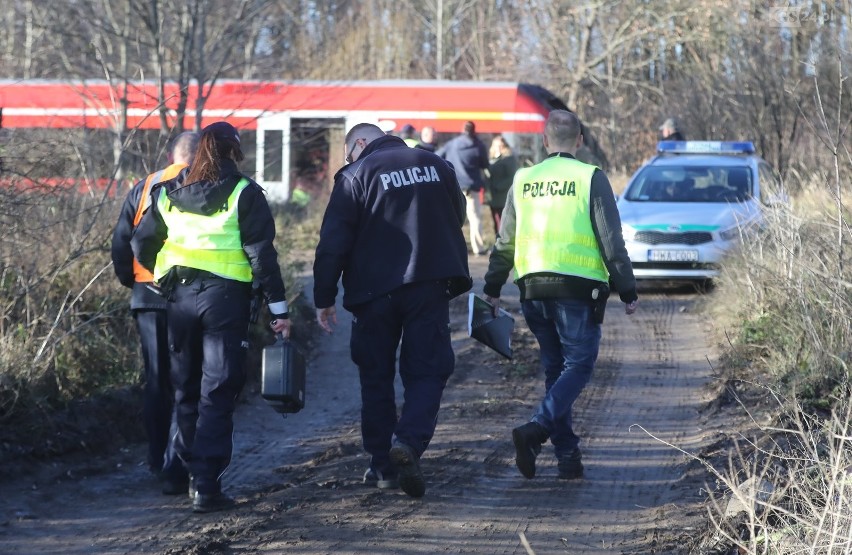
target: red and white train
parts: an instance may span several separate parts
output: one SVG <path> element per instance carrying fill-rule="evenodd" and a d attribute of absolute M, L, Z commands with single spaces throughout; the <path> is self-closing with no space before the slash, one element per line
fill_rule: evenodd
<path fill-rule="evenodd" d="M 522 83 L 407 80 L 383 81 L 310 82 L 221 81 L 214 86 L 203 107 L 201 126 L 217 120 L 226 120 L 241 130 L 256 132 L 254 142 L 254 174 L 274 199 L 287 199 L 294 183 L 309 166 L 336 169 L 342 162 L 342 137 L 347 129 L 359 122 L 372 122 L 389 129 L 399 129 L 407 123 L 418 129 L 431 125 L 438 133 L 453 134 L 460 132 L 465 121 L 474 121 L 478 132 L 485 134 L 503 133 L 519 152 L 535 160 L 541 155 L 540 137 L 548 111 L 565 106 L 560 99 L 542 87 Z M 125 115 L 128 128 L 159 129 L 160 123 L 157 84 L 153 82 L 131 82 L 126 91 L 126 113 L 122 113 L 124 85 L 120 88 L 105 81 L 69 82 L 0 80 L 0 128 L 77 128 L 114 129 Z M 172 125 L 179 92 L 175 84 L 167 84 L 164 89 Z M 193 96 L 194 82 L 190 90 L 184 125 L 192 129 L 198 116 Z M 317 152 L 327 159 L 317 164 Z"/>

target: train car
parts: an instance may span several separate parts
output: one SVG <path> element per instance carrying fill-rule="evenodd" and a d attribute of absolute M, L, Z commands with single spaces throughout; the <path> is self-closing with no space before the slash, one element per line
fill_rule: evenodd
<path fill-rule="evenodd" d="M 409 80 L 380 81 L 275 82 L 263 81 L 222 81 L 215 84 L 199 111 L 195 101 L 196 83 L 190 84 L 184 127 L 189 128 L 224 119 L 240 129 L 253 167 L 243 167 L 263 185 L 273 200 L 287 200 L 294 186 L 309 188 L 326 183 L 343 162 L 342 143 L 345 132 L 359 122 L 371 122 L 394 131 L 409 123 L 418 130 L 431 125 L 444 140 L 460 132 L 465 121 L 474 121 L 485 142 L 490 134 L 503 133 L 523 158 L 536 162 L 543 154 L 540 136 L 549 110 L 566 107 L 560 99 L 542 87 L 525 83 Z M 139 82 L 117 85 L 102 81 L 69 82 L 49 81 L 6 81 L 0 81 L 0 128 L 71 128 L 116 129 L 124 122 L 127 128 L 158 129 L 162 127 L 156 82 Z M 179 89 L 174 83 L 165 84 L 166 126 L 174 126 Z M 603 165 L 605 158 L 592 140 L 587 157 Z"/>

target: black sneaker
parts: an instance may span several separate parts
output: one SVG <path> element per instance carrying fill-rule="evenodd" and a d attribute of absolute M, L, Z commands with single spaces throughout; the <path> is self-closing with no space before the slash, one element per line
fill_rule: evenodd
<path fill-rule="evenodd" d="M 529 422 L 512 430 L 512 437 L 516 452 L 516 464 L 522 475 L 530 480 L 535 477 L 536 470 L 535 463 L 537 455 L 541 452 L 541 445 L 547 438 L 547 432 L 542 426 L 535 422 Z"/>
<path fill-rule="evenodd" d="M 193 502 L 193 512 L 200 513 L 206 513 L 224 510 L 234 507 L 236 504 L 235 500 L 220 492 L 212 494 L 204 494 L 196 492 Z"/>
<path fill-rule="evenodd" d="M 558 460 L 558 478 L 568 480 L 580 478 L 583 476 L 583 466 L 581 460 L 581 452 L 579 448 L 575 448 L 566 455 L 561 456 Z"/>
<path fill-rule="evenodd" d="M 384 474 L 380 471 L 368 468 L 363 477 L 363 483 L 370 486 L 374 486 L 380 489 L 399 489 L 399 482 L 397 477 Z"/>
<path fill-rule="evenodd" d="M 410 496 L 418 498 L 425 494 L 425 481 L 420 467 L 418 458 L 414 450 L 408 445 L 395 441 L 389 453 L 391 461 L 395 465 L 398 472 L 400 486 L 403 491 Z"/>

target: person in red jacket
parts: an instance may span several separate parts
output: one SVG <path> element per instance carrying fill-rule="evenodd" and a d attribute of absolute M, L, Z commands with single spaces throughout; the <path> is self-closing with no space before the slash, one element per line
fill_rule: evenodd
<path fill-rule="evenodd" d="M 174 395 L 170 380 L 166 312 L 166 300 L 151 289 L 153 277 L 133 256 L 130 241 L 134 231 L 150 202 L 150 191 L 154 185 L 175 177 L 192 162 L 198 143 L 198 134 L 191 132 L 179 134 L 174 140 L 168 154 L 169 165 L 135 184 L 126 197 L 113 233 L 111 253 L 115 273 L 122 285 L 132 289 L 131 308 L 140 338 L 144 369 L 143 419 L 148 441 L 148 464 L 151 471 L 159 475 L 164 495 L 187 493 L 189 479 L 169 440 L 174 434 L 173 401 Z"/>

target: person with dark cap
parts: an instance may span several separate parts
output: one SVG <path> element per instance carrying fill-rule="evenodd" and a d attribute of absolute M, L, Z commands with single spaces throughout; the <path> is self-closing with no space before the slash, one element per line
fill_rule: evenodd
<path fill-rule="evenodd" d="M 473 254 L 478 256 L 485 252 L 485 247 L 482 235 L 480 192 L 484 185 L 483 170 L 489 167 L 488 151 L 485 145 L 477 136 L 475 125 L 471 120 L 464 123 L 462 133 L 449 141 L 440 148 L 436 150 L 436 154 L 447 160 L 454 168 L 458 178 L 458 183 L 466 197 L 466 213 L 469 226 L 470 243 Z"/>
<path fill-rule="evenodd" d="M 400 138 L 402 138 L 406 145 L 412 148 L 416 147 L 419 141 L 415 138 L 416 130 L 414 126 L 410 124 L 405 124 L 402 128 L 400 132 Z"/>
<path fill-rule="evenodd" d="M 361 425 L 364 449 L 372 456 L 363 482 L 382 489 L 400 488 L 411 497 L 423 497 L 426 487 L 419 461 L 434 435 L 442 394 L 456 364 L 449 329 L 449 300 L 472 287 L 462 226 L 464 221 L 464 200 L 452 168 L 441 158 L 424 150 L 407 148 L 399 137 L 385 136 L 376 125 L 364 123 L 353 126 L 344 139 L 346 165 L 337 174 L 321 228 L 314 263 L 314 298 L 319 326 L 330 334 L 336 321 L 336 298 L 341 274 L 344 288 L 343 306 L 354 315 L 350 343 L 352 361 L 358 366 L 361 388 Z M 398 351 L 399 373 L 404 390 L 404 406 L 397 417 L 394 385 Z"/>
<path fill-rule="evenodd" d="M 661 138 L 660 141 L 686 141 L 685 137 L 679 127 L 678 121 L 674 118 L 667 118 L 659 128 Z"/>
<path fill-rule="evenodd" d="M 111 251 L 114 270 L 121 284 L 132 289 L 130 308 L 139 332 L 144 371 L 143 420 L 148 440 L 148 463 L 150 470 L 159 476 L 164 494 L 176 494 L 187 491 L 189 476 L 174 450 L 171 439 L 174 435 L 174 420 L 173 416 L 174 394 L 170 379 L 166 313 L 167 301 L 150 289 L 154 276 L 134 258 L 130 241 L 136 227 L 150 204 L 150 194 L 152 187 L 164 181 L 174 178 L 190 164 L 195 154 L 199 137 L 197 133 L 185 132 L 175 137 L 168 154 L 169 165 L 135 184 L 126 197 L 113 233 Z"/>
<path fill-rule="evenodd" d="M 514 266 L 524 317 L 540 348 L 540 359 L 545 374 L 545 394 L 529 422 L 512 429 L 517 467 L 525 478 L 532 479 L 536 473 L 536 458 L 547 439 L 553 444 L 560 479 L 576 479 L 584 475 L 578 438 L 573 427 L 572 406 L 591 377 L 599 348 L 603 315 L 612 282 L 628 314 L 636 312 L 638 300 L 635 278 L 622 234 L 620 218 L 610 183 L 603 170 L 575 159 L 574 153 L 582 142 L 581 124 L 576 115 L 565 110 L 552 110 L 546 120 L 543 141 L 549 155 L 540 163 L 517 171 L 503 211 L 499 236 L 490 256 L 484 287 L 485 298 L 498 312 L 501 289 Z"/>
<path fill-rule="evenodd" d="M 243 159 L 238 131 L 222 120 L 205 127 L 201 132 L 198 150 L 189 172 L 155 187 L 151 195 L 151 208 L 142 218 L 130 243 L 140 264 L 152 272 L 158 286 L 166 298 L 172 384 L 175 390 L 177 430 L 174 447 L 190 474 L 189 491 L 195 512 L 210 512 L 233 507 L 235 501 L 222 492 L 221 479 L 230 462 L 233 449 L 233 412 L 246 378 L 245 363 L 253 279 L 259 284 L 273 319 L 270 325 L 274 332 L 288 338 L 290 331 L 285 289 L 274 244 L 275 224 L 262 188 L 237 170 L 237 163 Z"/>

